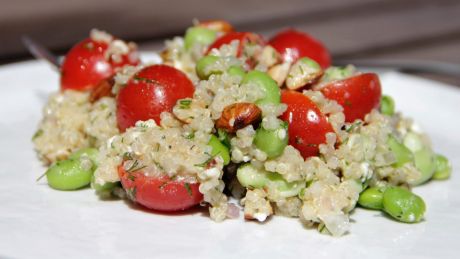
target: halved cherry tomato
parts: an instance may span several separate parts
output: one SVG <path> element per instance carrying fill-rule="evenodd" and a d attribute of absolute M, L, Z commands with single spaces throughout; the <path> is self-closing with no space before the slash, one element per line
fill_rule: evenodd
<path fill-rule="evenodd" d="M 319 151 L 319 145 L 325 143 L 326 139 L 325 135 L 329 132 L 334 132 L 332 125 L 328 121 L 327 117 L 323 115 L 315 103 L 306 96 L 299 92 L 293 91 L 283 91 L 281 97 L 281 101 L 287 105 L 287 110 L 282 114 L 281 119 L 288 122 L 289 140 L 289 144 L 298 149 L 303 157 L 305 158 L 318 155 Z"/>
<path fill-rule="evenodd" d="M 358 119 L 364 119 L 365 115 L 369 113 L 373 109 L 379 107 L 381 96 L 381 87 L 379 79 L 377 75 L 373 73 L 366 73 L 358 75 L 349 78 L 337 81 L 334 81 L 321 88 L 321 92 L 329 99 L 337 101 L 344 109 L 345 118 L 347 122 L 352 122 Z"/>
<path fill-rule="evenodd" d="M 160 121 L 160 114 L 165 111 L 171 111 L 178 99 L 192 97 L 194 92 L 194 85 L 184 73 L 170 66 L 164 65 L 153 65 L 144 68 L 137 73 L 128 81 L 127 85 L 120 90 L 117 100 L 117 118 L 118 128 L 123 132 L 128 128 L 134 126 L 137 121 L 142 120 L 154 119 L 158 124 Z"/>
<path fill-rule="evenodd" d="M 287 29 L 279 33 L 269 40 L 268 44 L 275 48 L 282 56 L 284 61 L 291 62 L 293 63 L 299 59 L 303 57 L 308 57 L 318 62 L 323 69 L 329 67 L 331 63 L 330 55 L 328 51 L 323 44 L 309 35 L 309 34 L 292 29 Z"/>
<path fill-rule="evenodd" d="M 254 33 L 248 32 L 230 32 L 226 34 L 217 39 L 214 43 L 210 45 L 206 53 L 208 55 L 210 51 L 215 48 L 217 49 L 221 47 L 221 46 L 225 44 L 229 44 L 233 41 L 235 40 L 239 40 L 239 44 L 237 52 L 237 57 L 241 56 L 245 44 L 250 43 L 264 44 L 263 38 L 259 35 Z"/>
<path fill-rule="evenodd" d="M 74 46 L 67 54 L 61 68 L 61 89 L 71 89 L 81 91 L 89 90 L 96 86 L 100 81 L 109 77 L 115 73 L 115 68 L 121 67 L 125 65 L 137 65 L 140 61 L 135 50 L 121 57 L 121 62 L 116 62 L 105 55 L 109 45 L 105 42 L 94 41 L 90 38 L 87 38 Z"/>
<path fill-rule="evenodd" d="M 210 29 L 216 31 L 226 33 L 233 32 L 234 30 L 233 26 L 228 22 L 224 20 L 205 20 L 207 21 L 203 21 L 199 22 L 198 26 Z"/>
<path fill-rule="evenodd" d="M 168 176 L 158 177 L 146 176 L 142 171 L 128 172 L 122 166 L 118 166 L 118 173 L 123 187 L 127 192 L 130 199 L 148 208 L 160 211 L 176 211 L 185 210 L 198 204 L 203 200 L 203 196 L 199 191 L 199 183 L 190 183 L 183 181 L 171 180 Z"/>

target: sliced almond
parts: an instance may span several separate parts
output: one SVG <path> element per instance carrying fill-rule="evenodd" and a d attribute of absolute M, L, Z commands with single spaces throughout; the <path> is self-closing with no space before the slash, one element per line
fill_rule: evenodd
<path fill-rule="evenodd" d="M 286 79 L 286 85 L 288 89 L 295 90 L 303 87 L 312 85 L 319 81 L 319 80 L 323 74 L 321 67 L 315 62 L 309 59 L 300 59 L 294 63 L 290 69 Z"/>
<path fill-rule="evenodd" d="M 276 49 L 269 45 L 266 45 L 262 50 L 258 58 L 259 65 L 260 64 L 261 64 L 267 67 L 271 67 L 281 62 L 281 56 Z"/>
<path fill-rule="evenodd" d="M 269 76 L 277 82 L 278 86 L 282 86 L 284 83 L 288 75 L 291 65 L 292 64 L 285 62 L 287 63 L 283 63 L 276 65 L 272 66 L 268 71 Z"/>

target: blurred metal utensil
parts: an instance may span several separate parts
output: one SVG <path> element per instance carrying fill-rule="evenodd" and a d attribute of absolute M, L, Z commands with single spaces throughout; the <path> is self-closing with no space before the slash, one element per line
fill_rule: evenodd
<path fill-rule="evenodd" d="M 334 61 L 334 65 L 342 66 L 350 64 L 361 67 L 367 67 L 382 68 L 395 69 L 402 72 L 415 73 L 431 73 L 445 75 L 460 78 L 460 64 L 457 64 L 445 62 L 432 61 L 424 60 L 402 60 L 394 59 L 390 60 L 386 59 L 338 59 Z"/>
<path fill-rule="evenodd" d="M 28 50 L 35 58 L 47 61 L 52 67 L 58 71 L 60 71 L 60 68 L 61 64 L 58 57 L 52 53 L 45 47 L 39 43 L 28 36 L 27 35 L 23 35 L 21 39 L 24 45 Z"/>

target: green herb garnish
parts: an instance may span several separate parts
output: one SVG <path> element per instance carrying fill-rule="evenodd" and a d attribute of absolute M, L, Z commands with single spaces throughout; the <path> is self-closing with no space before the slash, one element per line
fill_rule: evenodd
<path fill-rule="evenodd" d="M 133 157 L 131 152 L 125 152 L 123 155 L 123 161 L 132 160 L 133 160 Z"/>
<path fill-rule="evenodd" d="M 126 172 L 130 173 L 141 170 L 142 169 L 148 166 L 141 166 L 139 165 L 139 161 L 137 160 L 135 160 L 132 165 L 131 165 L 129 169 L 126 170 Z"/>
<path fill-rule="evenodd" d="M 194 132 L 191 132 L 187 134 L 183 137 L 186 139 L 194 139 L 195 135 Z"/>
<path fill-rule="evenodd" d="M 184 100 L 179 100 L 179 108 L 182 109 L 189 109 L 192 102 L 192 100 L 188 99 L 182 99 Z"/>
<path fill-rule="evenodd" d="M 301 72 L 301 75 L 304 75 L 305 73 L 304 68 L 303 70 L 302 65 L 299 65 L 299 68 Z"/>
<path fill-rule="evenodd" d="M 135 80 L 147 83 L 156 84 L 160 84 L 159 82 L 153 79 L 152 79 L 141 77 L 137 75 L 135 75 L 134 77 L 134 81 Z"/>
<path fill-rule="evenodd" d="M 204 153 L 210 157 L 205 161 L 204 162 L 199 164 L 195 164 L 194 166 L 201 167 L 207 167 L 209 164 L 214 158 L 215 157 L 208 153 Z"/>
<path fill-rule="evenodd" d="M 154 163 L 159 169 L 164 171 L 164 168 L 160 165 L 161 164 L 156 161 L 154 161 Z"/>
<path fill-rule="evenodd" d="M 34 140 L 39 137 L 43 135 L 44 131 L 42 129 L 38 129 L 40 130 L 37 130 L 34 134 L 32 138 L 32 140 Z"/>
<path fill-rule="evenodd" d="M 352 131 L 356 128 L 360 126 L 362 123 L 362 121 L 358 121 L 349 126 L 346 130 L 347 133 L 348 131 L 348 133 Z"/>
<path fill-rule="evenodd" d="M 190 196 L 192 197 L 193 194 L 189 183 L 184 183 L 184 187 L 186 188 L 187 192 L 189 195 Z"/>

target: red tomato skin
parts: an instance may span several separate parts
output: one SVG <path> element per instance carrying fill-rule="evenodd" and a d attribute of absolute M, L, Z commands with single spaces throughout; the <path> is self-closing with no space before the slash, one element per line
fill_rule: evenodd
<path fill-rule="evenodd" d="M 288 123 L 289 140 L 289 144 L 298 149 L 303 157 L 306 158 L 313 156 L 317 156 L 319 153 L 319 145 L 326 142 L 326 133 L 335 131 L 332 126 L 328 121 L 327 117 L 323 115 L 315 103 L 306 96 L 299 92 L 293 91 L 283 91 L 281 97 L 281 102 L 287 104 L 287 110 L 282 114 L 280 118 Z"/>
<path fill-rule="evenodd" d="M 310 36 L 309 34 L 292 29 L 289 29 L 282 31 L 269 40 L 268 44 L 277 50 L 282 56 L 284 61 L 290 61 L 293 63 L 299 59 L 303 57 L 308 57 L 314 60 L 324 69 L 331 65 L 331 59 L 330 55 L 328 51 L 321 42 Z"/>
<path fill-rule="evenodd" d="M 193 84 L 184 73 L 170 66 L 164 65 L 153 65 L 142 69 L 132 78 L 130 79 L 125 87 L 121 88 L 117 98 L 117 119 L 118 127 L 122 133 L 128 128 L 134 126 L 137 121 L 142 120 L 154 119 L 159 125 L 160 121 L 160 114 L 165 111 L 170 112 L 176 103 L 178 99 L 192 97 L 195 89 Z"/>
<path fill-rule="evenodd" d="M 363 120 L 366 115 L 373 109 L 379 108 L 381 96 L 381 86 L 380 81 L 377 75 L 373 73 L 366 73 L 358 75 L 346 79 L 332 82 L 320 89 L 326 98 L 337 101 L 344 109 L 345 118 L 346 122 L 352 122 L 358 119 Z"/>
<path fill-rule="evenodd" d="M 222 45 L 226 44 L 230 44 L 231 42 L 235 40 L 239 40 L 239 44 L 237 52 L 237 57 L 240 57 L 243 51 L 244 44 L 248 42 L 252 42 L 264 45 L 265 44 L 263 38 L 259 35 L 254 33 L 248 32 L 230 32 L 226 34 L 215 40 L 215 42 L 209 46 L 207 52 L 206 50 L 206 55 L 208 55 L 212 49 L 219 49 Z"/>
<path fill-rule="evenodd" d="M 141 205 L 150 209 L 166 212 L 180 211 L 188 209 L 197 205 L 203 200 L 203 196 L 199 191 L 199 183 L 188 183 L 181 181 L 172 181 L 169 177 L 165 176 L 158 178 L 150 176 L 146 176 L 142 171 L 138 171 L 129 173 L 124 170 L 123 166 L 118 166 L 118 172 L 123 188 L 131 193 L 130 198 Z"/>
<path fill-rule="evenodd" d="M 112 76 L 115 72 L 115 68 L 124 66 L 125 65 L 136 65 L 140 62 L 136 55 L 126 55 L 122 57 L 122 61 L 118 63 L 106 59 L 105 54 L 108 47 L 108 43 L 95 41 L 89 38 L 88 38 L 76 44 L 67 54 L 61 68 L 61 89 L 64 90 L 69 89 L 81 91 L 91 90 L 94 87 L 102 80 Z"/>

